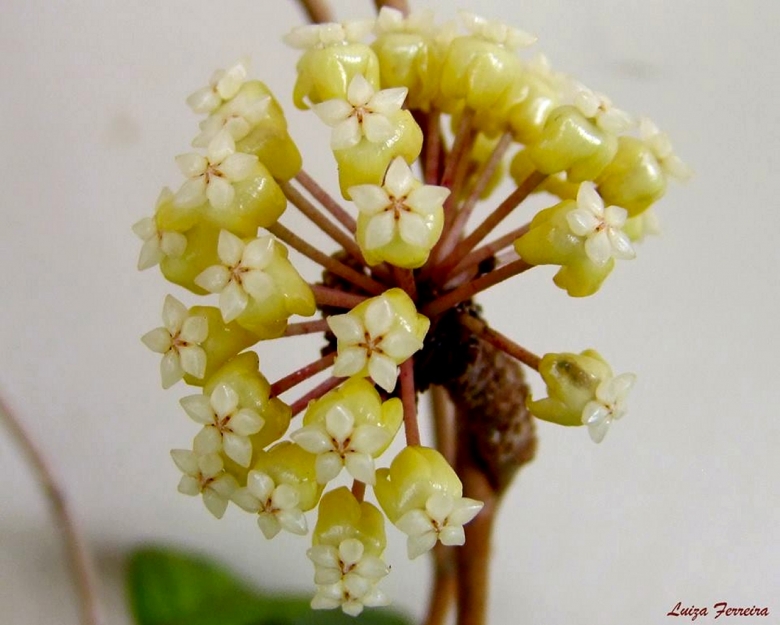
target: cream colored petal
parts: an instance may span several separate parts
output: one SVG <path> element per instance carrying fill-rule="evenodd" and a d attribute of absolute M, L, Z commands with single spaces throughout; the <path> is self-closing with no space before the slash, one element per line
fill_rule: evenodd
<path fill-rule="evenodd" d="M 338 150 L 347 149 L 353 147 L 359 143 L 361 139 L 361 128 L 356 116 L 352 116 L 335 125 L 332 131 L 330 144 L 332 150 Z"/>
<path fill-rule="evenodd" d="M 410 559 L 414 559 L 431 550 L 435 545 L 438 539 L 436 532 L 430 531 L 423 534 L 414 536 L 409 536 L 407 539 L 407 554 Z"/>
<path fill-rule="evenodd" d="M 247 437 L 228 432 L 223 433 L 223 450 L 227 456 L 241 466 L 246 468 L 250 466 L 252 455 L 252 446 L 251 441 Z"/>
<path fill-rule="evenodd" d="M 215 415 L 208 397 L 203 394 L 186 396 L 180 400 L 180 404 L 187 414 L 196 422 L 205 425 L 210 425 L 215 423 Z"/>
<path fill-rule="evenodd" d="M 256 497 L 250 492 L 248 488 L 244 487 L 245 488 L 240 488 L 234 492 L 231 498 L 233 502 L 244 510 L 251 513 L 257 513 L 260 509 L 260 503 Z"/>
<path fill-rule="evenodd" d="M 176 449 L 170 452 L 173 460 L 177 467 L 184 473 L 188 475 L 195 475 L 199 471 L 197 456 L 192 450 Z"/>
<path fill-rule="evenodd" d="M 182 476 L 178 485 L 178 491 L 183 494 L 193 496 L 200 495 L 201 489 L 199 480 L 192 476 L 187 475 Z"/>
<path fill-rule="evenodd" d="M 332 450 L 333 446 L 330 436 L 326 434 L 322 426 L 316 425 L 302 427 L 289 435 L 294 443 L 310 453 L 317 454 L 322 454 Z"/>
<path fill-rule="evenodd" d="M 160 369 L 162 385 L 164 389 L 169 388 L 182 379 L 184 372 L 180 362 L 179 355 L 173 350 L 166 352 L 161 361 Z"/>
<path fill-rule="evenodd" d="M 216 92 L 210 86 L 199 89 L 186 98 L 187 105 L 196 113 L 201 114 L 206 114 L 211 112 L 220 106 L 222 100 Z"/>
<path fill-rule="evenodd" d="M 272 236 L 262 236 L 249 242 L 244 249 L 241 261 L 243 266 L 253 269 L 266 269 L 274 259 L 275 242 Z"/>
<path fill-rule="evenodd" d="M 138 270 L 141 271 L 148 269 L 160 263 L 164 259 L 165 255 L 161 248 L 158 240 L 156 236 L 145 241 L 141 248 L 137 265 Z"/>
<path fill-rule="evenodd" d="M 362 74 L 356 74 L 352 79 L 348 86 L 347 99 L 350 104 L 356 107 L 361 106 L 365 106 L 374 95 L 374 89 Z"/>
<path fill-rule="evenodd" d="M 396 231 L 396 223 L 392 211 L 385 211 L 372 217 L 367 225 L 365 235 L 365 245 L 367 250 L 373 250 L 378 249 L 386 245 L 392 241 Z"/>
<path fill-rule="evenodd" d="M 216 90 L 223 100 L 228 100 L 234 97 L 238 92 L 243 83 L 246 79 L 248 70 L 248 59 L 244 58 L 226 70 L 224 74 L 217 83 Z"/>
<path fill-rule="evenodd" d="M 237 318 L 246 308 L 248 304 L 248 296 L 241 286 L 231 281 L 220 293 L 219 306 L 225 323 L 229 323 Z"/>
<path fill-rule="evenodd" d="M 384 187 L 392 197 L 399 199 L 409 194 L 414 184 L 415 179 L 408 164 L 403 157 L 399 156 L 394 159 L 389 166 L 385 175 L 384 183 Z"/>
<path fill-rule="evenodd" d="M 341 315 L 335 315 L 327 317 L 328 326 L 335 335 L 339 343 L 348 344 L 353 344 L 363 340 L 365 330 L 359 319 L 355 315 L 349 314 L 343 314 Z"/>
<path fill-rule="evenodd" d="M 192 345 L 179 348 L 179 359 L 181 367 L 185 373 L 193 376 L 198 379 L 203 379 L 205 372 L 207 361 L 207 355 L 203 348 L 197 345 Z"/>
<path fill-rule="evenodd" d="M 384 189 L 376 185 L 365 184 L 352 187 L 348 190 L 350 196 L 360 212 L 367 215 L 376 215 L 391 206 L 391 200 Z"/>
<path fill-rule="evenodd" d="M 222 497 L 212 489 L 208 488 L 203 491 L 203 501 L 206 507 L 211 514 L 218 519 L 221 519 L 225 512 L 228 504 L 228 500 Z"/>
<path fill-rule="evenodd" d="M 328 127 L 334 127 L 349 118 L 354 113 L 354 107 L 346 101 L 341 99 L 332 99 L 312 106 L 313 111 Z"/>
<path fill-rule="evenodd" d="M 606 421 L 598 421 L 588 426 L 588 431 L 591 438 L 593 442 L 598 443 L 602 442 L 609 428 L 610 422 L 605 420 Z"/>
<path fill-rule="evenodd" d="M 392 306 L 387 298 L 381 296 L 372 300 L 366 309 L 365 313 L 364 322 L 366 329 L 372 338 L 378 338 L 389 331 L 395 318 L 394 312 Z"/>
<path fill-rule="evenodd" d="M 425 221 L 421 216 L 414 213 L 406 212 L 401 212 L 398 225 L 399 234 L 402 240 L 410 245 L 422 248 L 427 248 L 432 247 L 431 234 L 426 225 Z"/>
<path fill-rule="evenodd" d="M 325 424 L 327 433 L 339 444 L 343 444 L 344 441 L 352 435 L 355 423 L 354 416 L 347 408 L 340 404 L 335 404 L 327 413 L 325 417 Z"/>
<path fill-rule="evenodd" d="M 307 551 L 306 555 L 314 564 L 316 568 L 324 568 L 337 569 L 339 566 L 339 555 L 336 547 L 329 545 L 317 545 L 312 547 Z"/>
<path fill-rule="evenodd" d="M 399 329 L 386 335 L 381 343 L 381 347 L 385 354 L 389 356 L 399 363 L 405 360 L 422 348 L 423 344 L 418 338 L 409 332 L 403 329 Z"/>
<path fill-rule="evenodd" d="M 247 477 L 247 488 L 261 503 L 264 506 L 271 497 L 275 488 L 275 484 L 273 480 L 267 473 L 255 470 L 251 470 Z"/>
<path fill-rule="evenodd" d="M 636 381 L 636 375 L 632 373 L 624 373 L 600 384 L 597 388 L 596 395 L 599 400 L 606 403 L 614 403 L 621 402 L 625 400 Z"/>
<path fill-rule="evenodd" d="M 232 203 L 235 197 L 235 190 L 231 183 L 226 179 L 218 176 L 212 176 L 209 181 L 206 188 L 206 196 L 212 206 L 217 209 L 223 210 L 228 208 Z"/>
<path fill-rule="evenodd" d="M 141 341 L 151 350 L 157 353 L 164 354 L 170 349 L 172 344 L 170 332 L 165 327 L 159 327 L 147 333 L 141 337 Z"/>
<path fill-rule="evenodd" d="M 611 247 L 611 255 L 620 259 L 629 260 L 636 257 L 636 253 L 629 237 L 621 229 L 609 228 L 607 232 Z"/>
<path fill-rule="evenodd" d="M 211 293 L 219 293 L 226 287 L 230 280 L 230 272 L 224 265 L 215 265 L 206 269 L 197 276 L 194 281 L 196 285 Z"/>
<path fill-rule="evenodd" d="M 403 203 L 415 212 L 421 215 L 430 215 L 443 206 L 444 203 L 450 194 L 450 190 L 445 187 L 430 185 L 423 185 L 412 191 Z"/>
<path fill-rule="evenodd" d="M 239 403 L 239 395 L 228 383 L 220 383 L 213 390 L 209 398 L 210 404 L 217 416 L 221 419 L 233 414 L 237 410 Z"/>
<path fill-rule="evenodd" d="M 628 216 L 627 212 L 624 208 L 616 206 L 607 206 L 604 211 L 604 222 L 609 226 L 613 228 L 622 228 L 626 221 Z"/>
<path fill-rule="evenodd" d="M 243 287 L 246 292 L 258 302 L 263 303 L 277 293 L 277 288 L 275 282 L 269 275 L 262 271 L 258 270 L 254 270 L 244 274 L 242 278 Z"/>
<path fill-rule="evenodd" d="M 214 454 L 220 452 L 223 446 L 223 438 L 219 431 L 214 426 L 204 426 L 195 437 L 193 441 L 193 450 L 198 454 Z"/>
<path fill-rule="evenodd" d="M 392 437 L 390 433 L 386 429 L 376 425 L 364 424 L 355 428 L 351 436 L 350 449 L 360 453 L 368 454 L 369 456 L 376 457 L 380 451 L 388 445 Z"/>
<path fill-rule="evenodd" d="M 452 525 L 448 525 L 440 530 L 439 535 L 439 539 L 442 544 L 446 546 L 462 546 L 465 542 L 465 532 L 462 526 Z"/>
<path fill-rule="evenodd" d="M 270 540 L 276 536 L 281 531 L 282 526 L 276 515 L 267 513 L 260 513 L 257 519 L 257 523 L 265 538 Z"/>
<path fill-rule="evenodd" d="M 602 230 L 585 239 L 585 251 L 588 258 L 596 265 L 602 266 L 608 262 L 612 256 L 612 247 L 606 230 Z"/>
<path fill-rule="evenodd" d="M 376 483 L 374 462 L 372 457 L 368 454 L 353 452 L 345 455 L 344 463 L 347 470 L 353 478 L 372 486 Z"/>
<path fill-rule="evenodd" d="M 602 199 L 596 190 L 592 182 L 584 182 L 579 185 L 577 196 L 577 207 L 591 213 L 598 218 L 603 218 L 604 214 L 604 204 Z"/>
<path fill-rule="evenodd" d="M 392 138 L 395 133 L 395 128 L 388 118 L 379 114 L 369 113 L 363 115 L 362 126 L 362 131 L 367 140 L 372 143 L 383 143 Z"/>
<path fill-rule="evenodd" d="M 615 135 L 619 135 L 626 132 L 632 128 L 636 123 L 633 117 L 628 113 L 620 109 L 612 107 L 598 116 L 597 125 L 599 128 Z"/>
<path fill-rule="evenodd" d="M 220 164 L 219 171 L 231 182 L 237 182 L 242 181 L 250 177 L 256 170 L 258 159 L 256 155 L 237 152 L 229 156 Z"/>
<path fill-rule="evenodd" d="M 388 357 L 373 352 L 369 360 L 368 366 L 369 374 L 376 384 L 388 392 L 392 392 L 396 384 L 398 373 L 398 369 L 395 362 Z"/>
<path fill-rule="evenodd" d="M 448 522 L 454 525 L 463 525 L 474 519 L 484 506 L 483 502 L 478 501 L 470 498 L 462 498 L 456 500 L 452 511 L 449 515 Z"/>
<path fill-rule="evenodd" d="M 231 430 L 235 433 L 242 436 L 249 436 L 257 433 L 263 428 L 265 421 L 255 410 L 247 408 L 242 408 L 231 417 L 229 424 Z"/>
<path fill-rule="evenodd" d="M 388 116 L 400 110 L 403 106 L 405 100 L 408 93 L 408 89 L 404 87 L 398 87 L 381 90 L 372 97 L 368 103 L 368 109 L 383 116 Z"/>
<path fill-rule="evenodd" d="M 208 162 L 206 158 L 199 154 L 195 153 L 187 153 L 175 156 L 175 161 L 183 175 L 187 178 L 196 178 L 205 173 L 208 167 Z"/>
<path fill-rule="evenodd" d="M 138 221 L 132 227 L 132 232 L 142 240 L 145 241 L 157 235 L 157 228 L 155 220 L 149 216 Z"/>
<path fill-rule="evenodd" d="M 591 425 L 600 422 L 606 421 L 609 417 L 611 413 L 610 409 L 605 405 L 598 401 L 590 401 L 585 406 L 582 413 L 582 423 L 586 425 Z"/>
<path fill-rule="evenodd" d="M 566 220 L 572 233 L 578 236 L 586 236 L 596 230 L 602 222 L 590 211 L 582 208 L 578 208 L 566 213 Z"/>
<path fill-rule="evenodd" d="M 308 527 L 305 515 L 300 509 L 292 509 L 290 510 L 281 510 L 277 512 L 276 517 L 283 528 L 289 532 L 298 535 L 306 535 L 308 532 Z"/>
<path fill-rule="evenodd" d="M 228 132 L 223 129 L 212 140 L 209 144 L 207 149 L 208 159 L 209 163 L 213 166 L 217 166 L 235 152 L 235 142 Z"/>
<path fill-rule="evenodd" d="M 186 250 L 187 244 L 187 239 L 185 235 L 177 232 L 162 232 L 160 238 L 160 249 L 165 256 L 176 258 L 181 257 Z"/>
<path fill-rule="evenodd" d="M 340 473 L 343 466 L 343 461 L 340 455 L 334 452 L 327 452 L 317 456 L 315 463 L 316 481 L 321 484 L 326 484 L 333 479 Z"/>
<path fill-rule="evenodd" d="M 395 524 L 398 529 L 409 536 L 420 536 L 426 533 L 434 531 L 434 526 L 428 514 L 422 510 L 418 509 L 413 509 L 404 514 Z"/>
<path fill-rule="evenodd" d="M 440 525 L 442 525 L 454 508 L 455 502 L 453 497 L 444 493 L 438 492 L 431 495 L 426 502 L 426 511 L 431 519 Z"/>
<path fill-rule="evenodd" d="M 365 549 L 363 543 L 359 540 L 355 538 L 350 538 L 343 540 L 338 546 L 339 558 L 346 567 L 351 567 L 356 564 L 362 559 Z"/>
<path fill-rule="evenodd" d="M 272 500 L 273 507 L 282 510 L 291 510 L 297 508 L 300 500 L 299 492 L 292 486 L 288 484 L 281 484 L 273 491 Z"/>
<path fill-rule="evenodd" d="M 208 337 L 208 323 L 207 318 L 199 315 L 187 317 L 183 322 L 179 336 L 182 341 L 193 344 L 200 344 Z"/>
<path fill-rule="evenodd" d="M 345 349 L 339 349 L 333 368 L 333 375 L 337 377 L 347 377 L 358 374 L 365 366 L 367 359 L 366 349 L 355 347 L 353 348 L 349 347 Z"/>
<path fill-rule="evenodd" d="M 206 183 L 204 175 L 186 180 L 182 185 L 175 195 L 174 199 L 174 203 L 177 207 L 184 208 L 194 208 L 203 205 L 206 201 Z"/>
<path fill-rule="evenodd" d="M 171 295 L 167 295 L 165 299 L 162 314 L 163 324 L 172 336 L 179 333 L 188 314 L 188 310 L 181 302 Z"/>

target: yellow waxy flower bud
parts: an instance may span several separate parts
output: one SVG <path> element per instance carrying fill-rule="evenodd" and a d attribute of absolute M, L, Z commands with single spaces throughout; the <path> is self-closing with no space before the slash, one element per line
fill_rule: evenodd
<path fill-rule="evenodd" d="M 375 506 L 368 502 L 359 502 L 345 486 L 325 493 L 321 500 L 318 509 L 318 517 L 312 538 L 312 545 L 328 545 L 337 547 L 346 539 L 356 539 L 363 543 L 365 553 L 380 557 L 386 546 L 384 516 Z"/>
<path fill-rule="evenodd" d="M 391 467 L 377 472 L 377 483 L 374 488 L 377 499 L 389 519 L 402 531 L 408 535 L 407 550 L 410 558 L 415 558 L 430 549 L 439 541 L 448 546 L 461 545 L 465 542 L 464 524 L 472 520 L 482 508 L 482 502 L 462 497 L 462 485 L 456 473 L 439 452 L 433 449 L 416 446 L 410 446 L 401 451 L 392 462 Z"/>
<path fill-rule="evenodd" d="M 249 437 L 253 449 L 252 462 L 256 459 L 255 454 L 283 436 L 289 427 L 291 412 L 290 407 L 277 398 L 270 398 L 270 385 L 264 376 L 259 372 L 259 358 L 255 352 L 246 352 L 235 357 L 217 371 L 207 382 L 202 393 L 210 396 L 218 385 L 228 385 L 239 397 L 238 407 L 252 409 L 263 419 L 264 423 L 260 431 Z M 245 484 L 248 470 L 225 457 L 225 469 L 237 478 L 240 484 Z"/>
<path fill-rule="evenodd" d="M 160 268 L 164 277 L 171 282 L 179 285 L 199 295 L 203 295 L 208 292 L 195 283 L 195 278 L 207 268 L 219 262 L 217 251 L 217 245 L 220 229 L 207 223 L 200 223 L 183 233 L 187 240 L 187 244 L 183 254 L 177 257 L 166 256 L 160 262 Z"/>
<path fill-rule="evenodd" d="M 203 386 L 208 379 L 229 360 L 245 349 L 258 342 L 258 336 L 244 329 L 234 321 L 227 324 L 223 321 L 220 310 L 216 307 L 194 306 L 188 311 L 191 316 L 201 316 L 207 320 L 208 332 L 206 339 L 200 344 L 206 355 L 206 367 L 204 376 L 200 379 L 188 374 L 183 375 L 186 383 L 195 386 Z"/>
<path fill-rule="evenodd" d="M 182 207 L 177 205 L 174 200 L 174 195 L 167 187 L 159 196 L 154 217 L 157 228 L 161 231 L 170 231 L 183 233 L 192 228 L 199 223 L 202 218 L 202 207 L 198 206 L 194 207 Z"/>
<path fill-rule="evenodd" d="M 518 97 L 508 109 L 506 119 L 515 139 L 519 142 L 527 145 L 537 141 L 551 112 L 560 104 L 560 91 L 553 76 L 543 60 L 531 65 L 526 65 L 513 91 L 519 96 L 525 94 L 523 98 Z M 511 103 L 511 91 L 507 98 Z"/>
<path fill-rule="evenodd" d="M 613 159 L 617 151 L 617 137 L 599 127 L 585 116 L 575 106 L 561 106 L 550 113 L 537 142 L 528 146 L 528 157 L 538 171 L 548 175 L 566 171 L 569 181 L 576 182 L 596 179 Z"/>
<path fill-rule="evenodd" d="M 394 130 L 392 135 L 383 142 L 374 143 L 365 138 L 352 147 L 333 151 L 338 167 L 340 189 L 344 199 L 352 199 L 348 191 L 350 187 L 366 184 L 381 185 L 385 174 L 391 162 L 397 157 L 403 157 L 407 163 L 412 163 L 419 157 L 422 147 L 423 136 L 422 131 L 408 110 L 401 110 L 387 116 Z"/>
<path fill-rule="evenodd" d="M 653 151 L 642 140 L 629 136 L 621 136 L 618 140 L 618 151 L 612 161 L 596 180 L 599 192 L 606 202 L 620 206 L 626 209 L 631 217 L 639 215 L 664 195 L 666 188 L 666 176 Z"/>
<path fill-rule="evenodd" d="M 632 372 L 615 376 L 606 361 L 594 350 L 585 350 L 579 355 L 570 353 L 546 354 L 541 360 L 539 371 L 547 385 L 548 397 L 538 401 L 528 400 L 527 405 L 531 413 L 538 418 L 555 423 L 568 426 L 587 425 L 592 440 L 598 443 L 603 439 L 611 423 L 625 415 L 625 400 L 637 377 Z"/>
<path fill-rule="evenodd" d="M 403 420 L 403 407 L 400 399 L 394 397 L 383 403 L 374 385 L 362 378 L 352 378 L 339 387 L 309 405 L 303 420 L 304 427 L 291 434 L 293 441 L 309 452 L 316 455 L 316 466 L 317 482 L 324 484 L 335 478 L 345 466 L 352 477 L 368 484 L 374 484 L 374 459 L 379 457 L 391 443 Z"/>
<path fill-rule="evenodd" d="M 600 382 L 612 376 L 612 371 L 607 362 L 594 350 L 585 350 L 581 354 L 565 353 L 552 353 L 544 355 L 540 364 L 539 371 L 547 386 L 548 397 L 537 401 L 528 400 L 528 407 L 534 416 L 543 420 L 567 426 L 582 426 L 582 412 L 585 406 L 595 395 L 595 391 Z"/>

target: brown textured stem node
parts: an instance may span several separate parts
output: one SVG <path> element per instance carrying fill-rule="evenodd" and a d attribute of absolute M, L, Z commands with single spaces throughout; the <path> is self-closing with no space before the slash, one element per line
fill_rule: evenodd
<path fill-rule="evenodd" d="M 326 0 L 297 0 L 306 13 L 309 20 L 313 23 L 324 23 L 333 22 L 334 20 L 329 4 Z"/>

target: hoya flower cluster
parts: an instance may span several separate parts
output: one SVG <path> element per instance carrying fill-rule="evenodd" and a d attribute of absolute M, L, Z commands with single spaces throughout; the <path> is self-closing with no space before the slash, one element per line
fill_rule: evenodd
<path fill-rule="evenodd" d="M 546 399 L 527 398 L 527 408 L 535 417 L 563 425 L 587 425 L 593 440 L 602 441 L 610 424 L 622 416 L 634 375 L 616 375 L 598 352 L 550 353 L 541 358 L 489 327 L 471 300 L 479 292 L 539 265 L 557 265 L 554 283 L 575 298 L 595 294 L 618 262 L 635 257 L 634 243 L 652 228 L 647 210 L 665 193 L 668 179 L 689 175 L 667 138 L 647 119 L 639 124 L 605 98 L 553 69 L 543 56 L 524 56 L 535 37 L 506 25 L 464 13 L 459 24 L 437 25 L 430 12 L 408 15 L 384 7 L 376 20 L 296 27 L 284 40 L 301 52 L 292 100 L 298 108 L 312 110 L 312 123 L 327 124 L 341 198 L 332 197 L 304 171 L 300 147 L 292 138 L 281 105 L 265 84 L 250 77 L 248 60 L 218 72 L 186 101 L 201 118 L 192 151 L 175 157 L 183 176 L 175 191 L 163 189 L 154 212 L 132 228 L 143 241 L 138 269 L 159 265 L 165 279 L 189 292 L 190 308 L 170 294 L 162 307 L 162 326 L 147 333 L 142 341 L 161 356 L 161 381 L 166 389 L 183 379 L 195 392 L 180 399 L 183 412 L 194 422 L 192 442 L 171 453 L 182 474 L 179 491 L 201 496 L 208 510 L 219 519 L 231 503 L 253 515 L 268 540 L 282 531 L 312 536 L 308 556 L 314 566 L 314 609 L 340 608 L 351 616 L 389 601 L 378 585 L 389 569 L 384 557 L 387 522 L 407 536 L 409 558 L 417 558 L 439 542 L 450 547 L 465 544 L 467 526 L 483 505 L 464 493 L 460 477 L 433 442 L 421 441 L 417 423 L 417 397 L 432 383 L 445 387 L 468 366 L 473 347 L 488 343 L 540 373 L 549 390 Z M 322 332 L 324 349 L 286 376 L 269 383 L 260 366 L 261 341 Z M 486 241 L 493 229 L 532 193 L 546 194 L 553 204 L 507 235 Z M 334 249 L 324 252 L 283 225 L 285 210 L 298 210 L 335 241 Z M 294 265 L 301 255 L 323 266 L 323 275 L 302 277 Z M 516 184 L 508 197 L 493 199 L 493 192 L 508 173 Z M 462 351 L 450 350 L 453 324 L 468 336 Z M 403 428 L 406 447 L 393 459 L 384 454 Z M 491 209 L 483 222 L 470 219 L 480 201 Z M 302 394 L 298 386 L 320 374 L 323 380 Z"/>

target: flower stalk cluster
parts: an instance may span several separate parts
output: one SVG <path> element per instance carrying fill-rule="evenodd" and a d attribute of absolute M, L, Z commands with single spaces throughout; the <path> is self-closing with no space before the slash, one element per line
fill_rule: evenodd
<path fill-rule="evenodd" d="M 140 220 L 133 230 L 143 241 L 139 269 L 158 265 L 166 280 L 217 304 L 187 307 L 171 295 L 164 301 L 162 326 L 144 335 L 143 343 L 162 355 L 161 382 L 166 389 L 182 380 L 202 391 L 181 399 L 182 408 L 201 428 L 188 448 L 173 450 L 183 494 L 200 495 L 209 511 L 219 519 L 231 503 L 256 517 L 261 532 L 269 540 L 282 531 L 312 536 L 308 556 L 315 568 L 314 609 L 340 608 L 350 615 L 389 602 L 378 583 L 390 571 L 383 558 L 387 522 L 406 535 L 411 559 L 440 546 L 464 545 L 467 525 L 484 505 L 467 494 L 452 457 L 421 437 L 417 421 L 417 397 L 431 383 L 446 387 L 469 367 L 475 349 L 484 344 L 543 376 L 549 397 L 527 400 L 522 407 L 537 418 L 567 426 L 586 425 L 597 443 L 624 413 L 625 396 L 635 381 L 632 374 L 615 375 L 598 352 L 536 354 L 489 327 L 470 302 L 478 293 L 541 265 L 558 265 L 554 283 L 576 298 L 595 294 L 618 262 L 635 257 L 633 243 L 646 232 L 650 207 L 664 194 L 668 179 L 689 173 L 665 136 L 648 120 L 639 125 L 610 101 L 551 68 L 543 57 L 526 58 L 521 51 L 535 42 L 533 35 L 465 12 L 458 24 L 437 25 L 429 12 L 408 15 L 385 6 L 375 20 L 302 26 L 284 38 L 300 52 L 293 102 L 332 129 L 330 142 L 341 198 L 332 197 L 303 170 L 299 147 L 292 139 L 280 104 L 266 85 L 251 78 L 247 59 L 215 75 L 186 101 L 203 118 L 192 144 L 201 151 L 175 157 L 184 177 L 177 191 L 163 190 L 153 215 Z M 269 383 L 252 348 L 266 340 L 322 333 L 323 354 Z M 505 236 L 490 240 L 491 232 L 533 194 L 544 194 L 553 204 Z M 342 251 L 328 254 L 282 224 L 286 210 L 299 210 Z M 294 265 L 299 253 L 323 267 L 322 279 L 302 277 Z M 407 446 L 391 460 L 384 454 L 403 428 Z M 516 185 L 505 198 L 492 199 L 500 182 L 510 177 Z M 481 223 L 472 219 L 480 202 L 493 207 Z M 322 379 L 303 394 L 298 388 L 316 376 Z M 425 372 L 422 355 L 437 366 Z M 448 339 L 456 328 L 461 347 Z M 339 486 L 347 475 L 352 489 Z M 311 533 L 308 517 L 317 514 Z"/>

